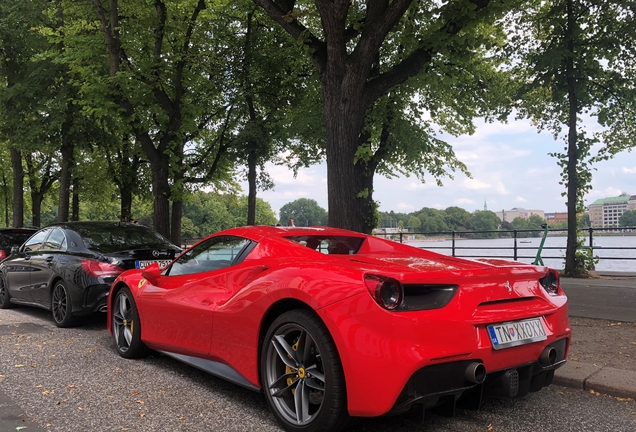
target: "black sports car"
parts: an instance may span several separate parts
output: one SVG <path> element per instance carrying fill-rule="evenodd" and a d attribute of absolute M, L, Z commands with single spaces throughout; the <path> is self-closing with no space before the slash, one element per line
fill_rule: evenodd
<path fill-rule="evenodd" d="M 13 247 L 22 245 L 27 239 L 37 231 L 37 228 L 0 228 L 0 261 L 10 255 L 10 252 Z"/>
<path fill-rule="evenodd" d="M 182 250 L 154 231 L 141 225 L 122 222 L 69 222 L 51 225 L 39 230 L 20 247 L 13 250 L 10 256 L 0 263 L 0 308 L 7 308 L 15 304 L 37 306 L 50 310 L 56 325 L 60 327 L 69 327 L 75 324 L 77 317 L 106 310 L 106 301 L 111 282 L 126 269 L 144 268 L 151 263 L 158 262 L 162 268 L 167 266 Z"/>

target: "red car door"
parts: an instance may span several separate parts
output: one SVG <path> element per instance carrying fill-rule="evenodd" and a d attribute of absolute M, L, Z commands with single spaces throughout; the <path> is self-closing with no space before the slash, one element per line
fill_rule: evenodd
<path fill-rule="evenodd" d="M 220 302 L 224 301 L 233 290 L 228 285 L 228 278 L 236 269 L 236 265 L 252 243 L 241 237 L 212 237 L 187 251 L 156 280 L 143 282 L 140 293 L 138 304 L 142 326 L 142 337 L 145 342 L 157 348 L 188 355 L 206 355 L 210 352 L 214 311 Z"/>

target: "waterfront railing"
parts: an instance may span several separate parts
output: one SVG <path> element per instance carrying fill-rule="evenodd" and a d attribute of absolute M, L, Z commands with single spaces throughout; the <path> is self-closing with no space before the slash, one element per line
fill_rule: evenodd
<path fill-rule="evenodd" d="M 454 257 L 471 258 L 484 257 L 483 251 L 494 250 L 500 250 L 496 257 L 516 260 L 525 259 L 534 259 L 537 251 L 537 246 L 526 246 L 522 242 L 532 237 L 542 237 L 543 229 L 533 229 L 503 230 L 465 231 L 413 232 L 404 231 L 394 232 L 382 232 L 382 228 L 375 231 L 374 235 L 395 240 L 403 243 L 413 240 L 436 241 L 450 241 L 450 245 L 428 245 L 420 247 L 429 250 L 444 250 Z M 599 246 L 595 244 L 595 237 L 623 235 L 636 235 L 636 227 L 615 227 L 593 228 L 578 229 L 579 237 L 584 239 L 584 248 L 589 250 L 599 261 L 606 260 L 613 260 L 636 261 L 636 247 L 626 246 Z M 514 242 L 509 246 L 480 244 L 478 248 L 474 246 L 463 246 L 458 244 L 458 240 L 475 239 L 495 239 L 497 238 L 511 238 Z M 563 251 L 564 246 L 549 246 L 543 245 L 541 259 L 563 259 L 563 255 L 559 256 L 554 255 L 554 250 Z M 548 237 L 567 237 L 567 229 L 548 228 L 547 233 Z M 604 251 L 635 251 L 632 257 L 629 253 L 619 256 L 612 256 Z M 529 251 L 534 251 L 532 256 L 524 255 Z M 479 249 L 479 254 L 468 253 Z M 507 255 L 505 251 L 510 251 Z"/>

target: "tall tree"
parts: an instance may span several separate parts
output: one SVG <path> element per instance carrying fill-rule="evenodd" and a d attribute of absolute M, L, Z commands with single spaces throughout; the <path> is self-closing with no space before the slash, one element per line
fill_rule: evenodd
<path fill-rule="evenodd" d="M 533 118 L 541 129 L 547 129 L 565 142 L 564 152 L 553 152 L 562 170 L 562 182 L 566 187 L 568 215 L 568 236 L 566 249 L 565 274 L 576 275 L 587 273 L 585 268 L 577 268 L 576 253 L 579 245 L 577 215 L 584 211 L 583 197 L 591 188 L 591 165 L 595 160 L 608 157 L 634 145 L 633 137 L 636 132 L 636 88 L 634 84 L 636 76 L 636 47 L 633 36 L 636 26 L 636 2 L 620 0 L 559 0 L 545 2 L 531 1 L 527 9 L 512 17 L 518 31 L 511 36 L 511 56 L 519 61 L 515 71 L 523 85 L 520 94 L 520 114 Z M 607 129 L 601 133 L 588 133 L 582 121 L 583 114 L 595 119 Z M 598 157 L 591 154 L 592 146 L 598 143 L 605 145 Z"/>
<path fill-rule="evenodd" d="M 301 42 L 319 74 L 326 131 L 326 147 L 329 213 L 329 225 L 370 233 L 376 223 L 372 184 L 376 160 L 360 154 L 359 149 L 365 147 L 371 134 L 365 124 L 369 112 L 381 98 L 386 97 L 389 108 L 393 102 L 389 93 L 395 88 L 421 72 L 431 75 L 437 65 L 459 62 L 463 66 L 485 39 L 476 36 L 480 25 L 492 22 L 499 12 L 513 3 L 508 1 L 470 0 L 457 0 L 446 2 L 403 0 L 369 0 L 365 2 L 352 2 L 348 0 L 315 0 L 315 7 L 308 1 L 252 0 L 260 6 L 293 37 Z M 460 71 L 462 66 L 446 68 L 447 72 Z M 390 120 L 392 113 L 383 118 Z M 378 159 L 385 157 L 381 152 Z"/>

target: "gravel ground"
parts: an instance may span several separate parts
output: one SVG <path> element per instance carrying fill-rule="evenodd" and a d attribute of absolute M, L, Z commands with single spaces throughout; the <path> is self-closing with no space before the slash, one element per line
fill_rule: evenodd
<path fill-rule="evenodd" d="M 126 360 L 118 357 L 102 315 L 90 320 L 82 327 L 71 329 L 58 329 L 52 323 L 47 312 L 37 309 L 22 308 L 13 310 L 0 310 L 0 391 L 7 395 L 23 412 L 25 424 L 39 425 L 43 430 L 55 432 L 105 431 L 280 431 L 268 408 L 263 396 L 211 376 L 162 355 L 154 355 L 143 360 Z M 634 432 L 636 428 L 636 402 L 553 386 L 524 398 L 512 400 L 486 400 L 480 412 L 458 411 L 452 419 L 427 414 L 424 423 L 415 423 L 403 416 L 361 420 L 355 431 L 501 431 L 505 432 L 558 431 L 591 431 Z M 573 325 L 596 329 L 586 338 L 580 332 L 577 350 L 620 325 L 575 320 Z M 608 349 L 605 360 L 612 361 L 616 347 L 612 344 Z"/>
<path fill-rule="evenodd" d="M 619 322 L 586 318 L 570 317 L 570 322 L 573 333 L 568 359 L 570 361 L 604 366 L 636 372 L 636 323 Z"/>

